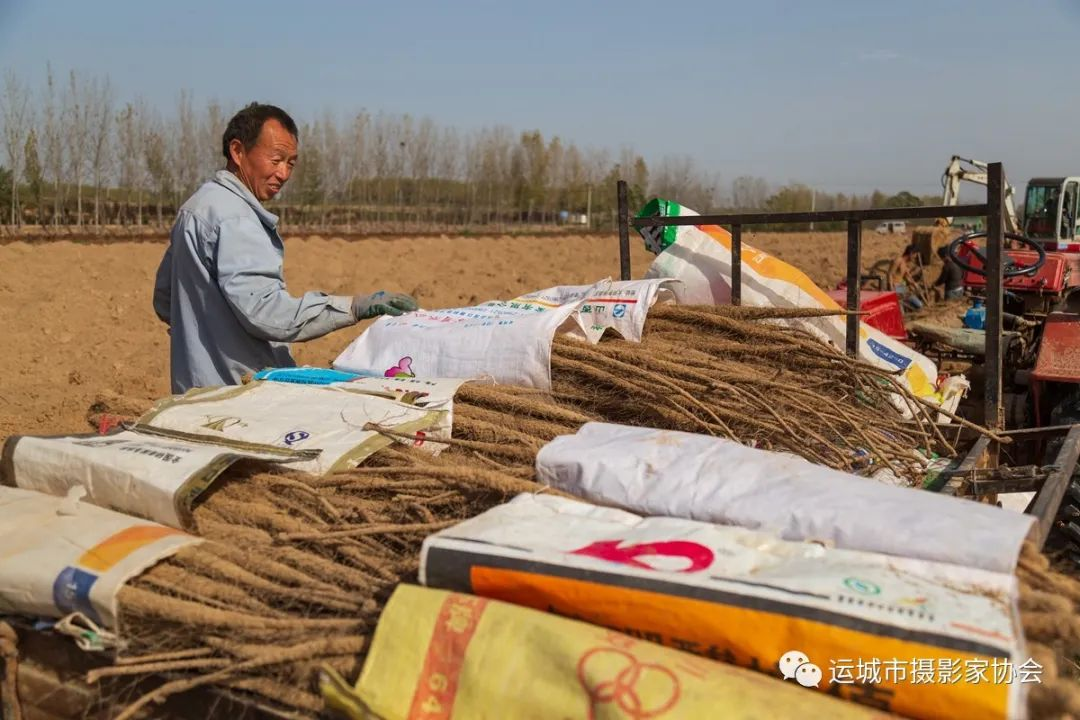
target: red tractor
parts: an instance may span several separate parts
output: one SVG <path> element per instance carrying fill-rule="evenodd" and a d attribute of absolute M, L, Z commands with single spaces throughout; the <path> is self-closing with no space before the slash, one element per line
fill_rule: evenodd
<path fill-rule="evenodd" d="M 1042 428 L 1080 424 L 1080 235 L 1076 221 L 1080 177 L 1032 179 L 1027 189 L 1021 233 L 1007 232 L 1003 259 L 1002 398 L 1007 429 Z M 907 324 L 916 347 L 941 363 L 951 360 L 971 363 L 966 371 L 975 387 L 984 380 L 985 334 L 974 321 L 966 327 L 920 321 Z M 948 257 L 964 271 L 965 294 L 976 304 L 986 295 L 985 251 L 977 241 L 987 233 L 973 232 L 956 238 L 948 244 Z M 1071 478 L 1055 523 L 1051 544 L 1068 550 L 1074 561 L 1080 562 L 1080 477 Z M 1024 451 L 1012 450 L 1012 461 L 1044 465 L 1057 456 L 1064 440 L 1058 438 L 1026 445 Z M 978 421 L 979 408 L 969 406 L 965 415 Z"/>
<path fill-rule="evenodd" d="M 1036 178 L 1028 185 L 1024 210 L 1023 233 L 1006 232 L 1007 248 L 1004 255 L 1003 344 L 1005 360 L 1002 383 L 1009 427 L 1036 427 L 1080 422 L 1080 236 L 1076 220 L 1080 178 Z M 978 364 L 985 339 L 982 329 L 949 327 L 925 322 L 913 322 L 908 329 L 920 349 L 940 359 L 966 359 Z M 964 270 L 965 293 L 977 301 L 985 294 L 984 251 L 976 241 L 985 237 L 986 232 L 973 232 L 954 239 L 947 248 L 951 260 Z"/>

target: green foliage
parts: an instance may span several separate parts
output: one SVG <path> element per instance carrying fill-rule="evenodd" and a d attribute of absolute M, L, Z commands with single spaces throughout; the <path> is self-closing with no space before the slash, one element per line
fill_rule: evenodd
<path fill-rule="evenodd" d="M 810 187 L 802 184 L 792 184 L 782 188 L 766 200 L 764 209 L 768 212 L 805 212 L 811 210 L 812 202 L 817 199 L 812 197 L 814 193 Z"/>
<path fill-rule="evenodd" d="M 921 199 L 907 191 L 902 191 L 888 198 L 884 202 L 884 206 L 888 208 L 893 208 L 920 207 L 923 203 Z"/>
<path fill-rule="evenodd" d="M 0 165 L 0 216 L 5 218 L 9 217 L 13 191 L 12 178 L 12 173 L 4 167 Z"/>
<path fill-rule="evenodd" d="M 43 170 L 40 160 L 36 133 L 32 128 L 28 135 L 25 147 L 25 177 L 28 185 L 29 193 L 40 216 L 43 204 L 42 200 L 45 183 Z"/>

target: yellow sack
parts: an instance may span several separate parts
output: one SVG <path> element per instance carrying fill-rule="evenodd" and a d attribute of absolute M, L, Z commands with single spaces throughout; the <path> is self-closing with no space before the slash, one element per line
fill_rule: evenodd
<path fill-rule="evenodd" d="M 386 720 L 438 720 L 486 718 L 624 718 L 650 719 L 723 717 L 728 720 L 774 718 L 828 718 L 835 720 L 893 717 L 807 690 L 794 684 L 678 651 L 596 626 L 493 600 L 401 584 L 391 597 L 380 620 L 365 665 L 354 691 L 327 668 L 320 685 L 328 705 L 357 720 L 376 717 Z"/>
<path fill-rule="evenodd" d="M 825 679 L 815 685 L 822 692 L 922 720 L 965 718 L 1015 720 L 1024 717 L 1025 699 L 1033 668 L 1024 658 L 1015 575 L 866 552 L 828 548 L 812 543 L 783 541 L 768 533 L 671 517 L 643 517 L 615 509 L 544 494 L 525 494 L 424 539 L 418 579 L 429 587 L 474 594 L 600 625 L 660 644 L 768 673 L 785 672 L 784 659 L 792 652 L 819 667 Z"/>

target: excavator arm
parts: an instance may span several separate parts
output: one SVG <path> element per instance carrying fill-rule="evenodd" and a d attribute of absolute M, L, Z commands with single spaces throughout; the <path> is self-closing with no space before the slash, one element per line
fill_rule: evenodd
<path fill-rule="evenodd" d="M 987 163 L 953 155 L 942 177 L 942 183 L 944 191 L 942 205 L 947 206 L 954 206 L 958 204 L 960 181 L 966 181 L 985 186 L 988 182 Z M 1019 233 L 1020 229 L 1014 203 L 1014 188 L 1004 178 L 1004 203 L 1006 232 Z M 953 218 L 949 217 L 947 221 L 951 223 Z"/>

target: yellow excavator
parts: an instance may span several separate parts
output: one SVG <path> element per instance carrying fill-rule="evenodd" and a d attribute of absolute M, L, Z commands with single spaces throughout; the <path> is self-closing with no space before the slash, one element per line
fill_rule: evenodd
<path fill-rule="evenodd" d="M 1066 252 L 1080 252 L 1080 225 L 1078 221 L 1078 204 L 1080 200 L 1080 177 L 1074 176 L 1034 177 L 1028 183 L 1024 199 L 1022 222 L 1018 217 L 1015 207 L 1014 189 L 1005 178 L 1004 188 L 1005 232 L 1020 234 L 1037 242 L 1047 250 Z M 961 181 L 985 186 L 987 182 L 987 163 L 954 155 L 950 160 L 942 176 L 943 206 L 957 206 Z M 948 223 L 952 223 L 953 218 L 945 218 Z"/>
<path fill-rule="evenodd" d="M 959 203 L 960 182 L 968 182 L 985 186 L 988 182 L 987 163 L 954 155 L 950 160 L 942 176 L 943 197 L 942 206 L 955 206 Z M 1020 229 L 1014 202 L 1014 188 L 1003 175 L 1004 187 L 1005 232 L 1019 233 Z M 948 217 L 944 219 L 948 225 L 953 222 L 953 217 Z"/>

